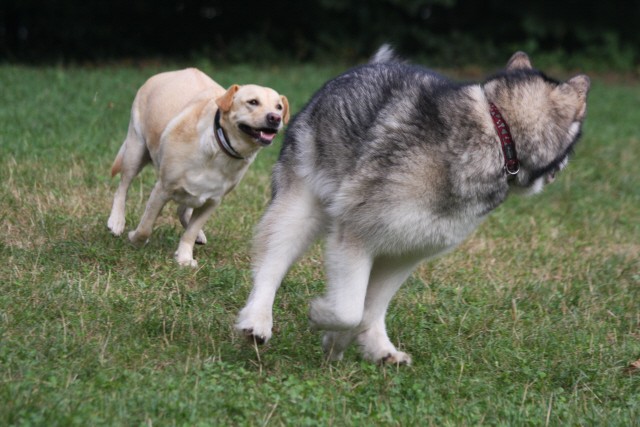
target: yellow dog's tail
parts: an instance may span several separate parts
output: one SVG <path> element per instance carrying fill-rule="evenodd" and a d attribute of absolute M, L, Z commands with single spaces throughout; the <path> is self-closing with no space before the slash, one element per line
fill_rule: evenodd
<path fill-rule="evenodd" d="M 112 178 L 116 176 L 121 171 L 123 156 L 124 154 L 125 144 L 123 144 L 120 149 L 112 165 L 111 170 L 111 176 Z"/>

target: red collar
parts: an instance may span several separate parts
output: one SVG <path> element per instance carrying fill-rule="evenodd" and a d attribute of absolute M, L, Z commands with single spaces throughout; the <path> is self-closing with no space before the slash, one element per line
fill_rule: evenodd
<path fill-rule="evenodd" d="M 511 135 L 510 130 L 508 125 L 495 104 L 489 102 L 491 116 L 497 133 L 501 142 L 502 149 L 505 160 L 504 169 L 510 175 L 516 175 L 519 171 L 519 163 L 516 150 L 515 143 Z"/>

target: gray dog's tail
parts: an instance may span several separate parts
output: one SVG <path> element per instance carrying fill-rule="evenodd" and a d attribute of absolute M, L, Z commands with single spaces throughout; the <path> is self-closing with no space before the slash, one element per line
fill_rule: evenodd
<path fill-rule="evenodd" d="M 377 63 L 381 63 L 404 62 L 395 52 L 392 47 L 388 44 L 383 44 L 377 51 L 371 59 L 370 59 L 369 63 L 373 64 Z"/>

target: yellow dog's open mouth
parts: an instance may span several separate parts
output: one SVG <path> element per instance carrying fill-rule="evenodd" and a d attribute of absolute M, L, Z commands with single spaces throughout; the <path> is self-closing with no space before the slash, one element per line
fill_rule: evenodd
<path fill-rule="evenodd" d="M 279 129 L 269 128 L 253 128 L 249 126 L 244 124 L 240 124 L 239 129 L 256 140 L 260 145 L 266 146 L 270 145 L 275 137 Z"/>

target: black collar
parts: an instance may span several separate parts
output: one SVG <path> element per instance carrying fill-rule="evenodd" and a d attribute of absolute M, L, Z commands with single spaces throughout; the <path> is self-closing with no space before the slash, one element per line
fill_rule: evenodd
<path fill-rule="evenodd" d="M 214 123 L 214 132 L 215 138 L 222 151 L 223 151 L 229 156 L 236 159 L 243 160 L 246 158 L 237 152 L 231 145 L 223 129 L 220 124 L 220 109 L 218 109 L 215 116 Z"/>
<path fill-rule="evenodd" d="M 495 128 L 501 142 L 502 149 L 505 160 L 504 168 L 508 175 L 516 175 L 519 171 L 520 168 L 516 150 L 515 142 L 512 138 L 508 124 L 498 109 L 493 103 L 489 102 L 491 116 L 493 120 Z"/>

